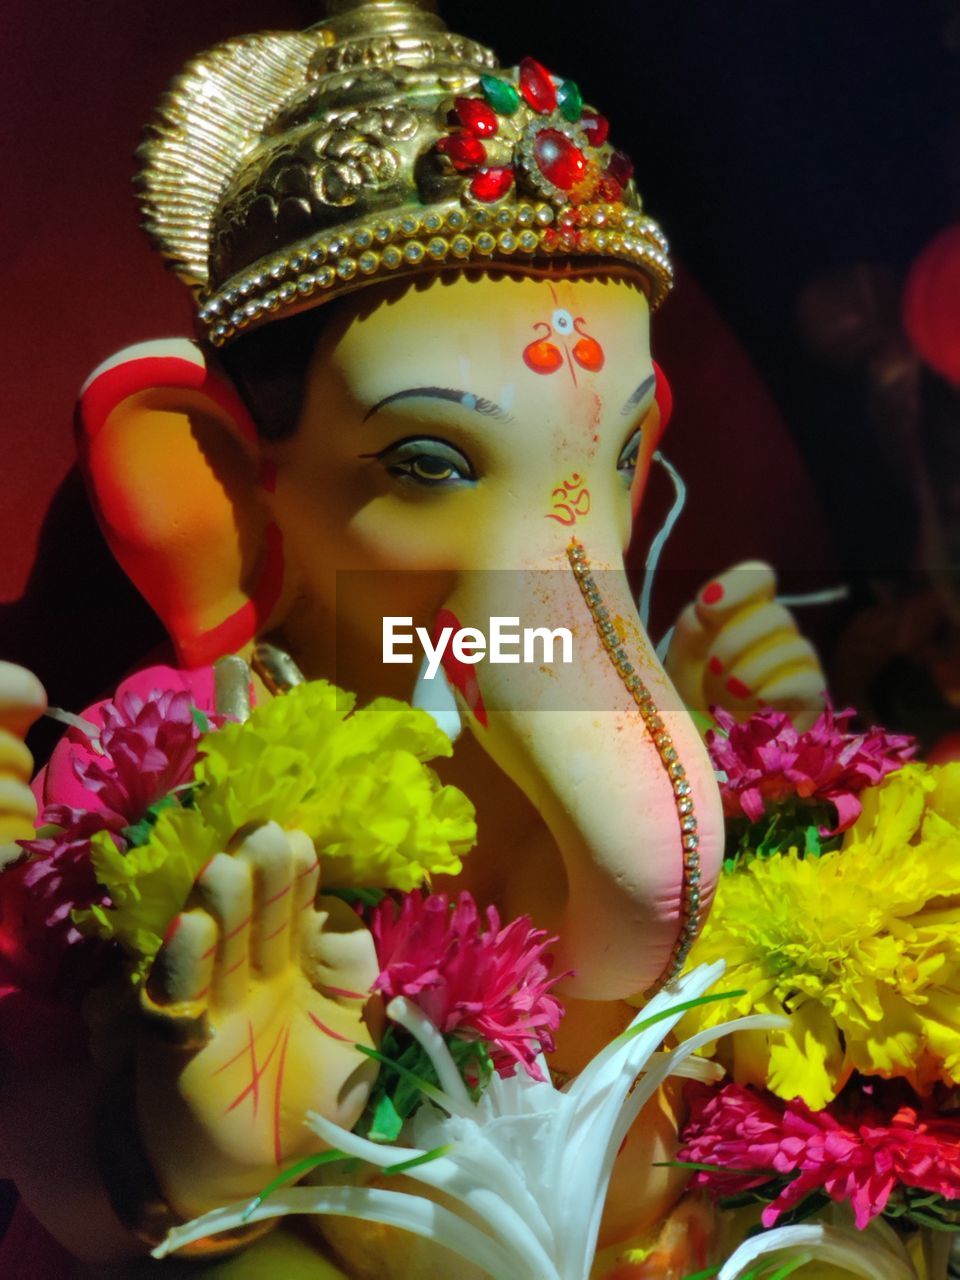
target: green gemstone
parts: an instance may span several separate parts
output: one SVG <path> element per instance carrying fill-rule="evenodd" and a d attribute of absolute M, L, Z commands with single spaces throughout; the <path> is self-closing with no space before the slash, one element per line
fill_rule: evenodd
<path fill-rule="evenodd" d="M 565 80 L 557 90 L 558 103 L 562 114 L 568 121 L 575 123 L 581 119 L 583 108 L 583 99 L 578 85 L 573 80 Z"/>
<path fill-rule="evenodd" d="M 480 80 L 481 88 L 488 102 L 497 113 L 509 116 L 514 114 L 519 108 L 521 99 L 518 90 L 511 84 L 494 76 L 488 75 L 481 75 Z"/>

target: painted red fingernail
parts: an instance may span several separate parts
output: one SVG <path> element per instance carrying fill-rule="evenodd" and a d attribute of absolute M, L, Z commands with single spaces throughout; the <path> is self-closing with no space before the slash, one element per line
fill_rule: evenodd
<path fill-rule="evenodd" d="M 724 587 L 718 582 L 712 582 L 703 590 L 701 598 L 702 602 L 707 605 L 714 605 L 723 599 L 724 593 Z"/>
<path fill-rule="evenodd" d="M 179 931 L 182 921 L 182 916 L 178 914 L 169 924 L 165 932 L 163 939 L 163 944 L 168 945 L 173 939 Z"/>
<path fill-rule="evenodd" d="M 718 657 L 712 656 L 709 660 L 708 666 L 711 673 L 716 676 L 719 676 L 723 674 L 724 668 L 722 663 Z"/>
<path fill-rule="evenodd" d="M 726 690 L 734 697 L 740 699 L 746 699 L 752 697 L 752 692 L 748 686 L 742 681 L 736 677 L 730 677 L 726 683 Z"/>

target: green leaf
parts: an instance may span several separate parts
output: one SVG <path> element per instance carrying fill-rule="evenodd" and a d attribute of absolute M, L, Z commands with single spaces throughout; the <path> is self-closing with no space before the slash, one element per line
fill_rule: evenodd
<path fill-rule="evenodd" d="M 324 895 L 337 898 L 352 906 L 376 907 L 386 896 L 385 891 L 373 888 L 323 888 Z"/>
<path fill-rule="evenodd" d="M 365 1135 L 372 1141 L 382 1143 L 393 1143 L 398 1139 L 403 1127 L 404 1119 L 398 1112 L 390 1095 L 383 1092 L 377 1099 L 373 1107 L 373 1114 Z"/>
<path fill-rule="evenodd" d="M 201 733 L 206 733 L 210 732 L 211 727 L 209 718 L 206 713 L 196 706 L 191 705 L 190 709 L 190 713 L 194 723 Z"/>
<path fill-rule="evenodd" d="M 484 1041 L 477 1039 L 470 1040 L 451 1035 L 446 1038 L 447 1046 L 473 1101 L 477 1102 L 489 1084 L 494 1072 L 494 1064 L 487 1045 Z"/>
<path fill-rule="evenodd" d="M 814 1254 L 806 1252 L 787 1262 L 770 1275 L 769 1280 L 784 1280 L 809 1262 L 813 1260 Z"/>
<path fill-rule="evenodd" d="M 642 1021 L 634 1027 L 627 1030 L 617 1037 L 617 1042 L 623 1043 L 635 1038 L 658 1023 L 667 1020 L 676 1013 L 685 1012 L 712 1003 L 738 998 L 747 994 L 745 990 L 736 990 L 709 994 L 676 1004 Z"/>
<path fill-rule="evenodd" d="M 242 1221 L 246 1222 L 253 1213 L 264 1203 L 266 1199 L 283 1186 L 296 1181 L 318 1167 L 350 1159 L 346 1154 L 336 1148 L 313 1156 L 304 1158 L 276 1177 L 253 1199 L 243 1212 Z"/>
<path fill-rule="evenodd" d="M 453 1149 L 451 1143 L 433 1149 L 417 1157 L 383 1168 L 382 1173 L 388 1176 L 401 1174 L 409 1170 L 429 1163 L 446 1155 Z"/>
<path fill-rule="evenodd" d="M 674 1160 L 674 1161 L 653 1162 L 651 1167 L 674 1168 L 695 1171 L 712 1172 L 734 1176 L 750 1176 L 770 1173 L 774 1171 L 760 1169 L 756 1170 L 740 1170 L 714 1164 Z"/>
<path fill-rule="evenodd" d="M 123 829 L 121 833 L 130 846 L 140 846 L 148 844 L 153 828 L 156 824 L 158 817 L 163 811 L 177 806 L 178 801 L 175 795 L 169 794 L 162 798 L 149 808 L 139 822 Z"/>

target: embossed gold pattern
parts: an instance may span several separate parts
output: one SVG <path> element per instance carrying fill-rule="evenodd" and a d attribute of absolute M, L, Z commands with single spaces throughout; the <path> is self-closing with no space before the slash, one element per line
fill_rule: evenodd
<path fill-rule="evenodd" d="M 691 787 L 675 746 L 651 694 L 629 660 L 629 655 L 604 604 L 584 548 L 575 538 L 568 546 L 567 556 L 599 637 L 625 687 L 639 710 L 666 772 L 673 792 L 679 827 L 678 838 L 682 860 L 681 913 L 679 933 L 666 968 L 648 995 L 659 989 L 682 971 L 702 922 L 701 899 L 701 872 L 698 825 Z"/>
<path fill-rule="evenodd" d="M 233 39 L 195 58 L 171 86 L 141 148 L 140 196 L 147 230 L 179 276 L 199 295 L 201 324 L 217 346 L 241 331 L 390 275 L 494 262 L 530 273 L 559 258 L 570 268 L 608 261 L 639 274 L 656 306 L 673 282 L 665 241 L 656 224 L 643 213 L 634 182 L 628 181 L 618 198 L 576 207 L 574 196 L 545 181 L 532 160 L 531 141 L 540 126 L 564 130 L 581 145 L 597 172 L 610 162 L 614 149 L 605 142 L 594 148 L 583 131 L 536 111 L 524 101 L 485 143 L 486 165 L 513 169 L 517 183 L 499 200 L 484 204 L 472 191 L 472 176 L 458 169 L 436 144 L 455 130 L 455 99 L 480 92 L 481 75 L 517 85 L 519 71 L 501 71 L 492 51 L 448 30 L 430 4 L 396 0 L 331 0 L 328 19 L 301 33 L 261 33 Z"/>

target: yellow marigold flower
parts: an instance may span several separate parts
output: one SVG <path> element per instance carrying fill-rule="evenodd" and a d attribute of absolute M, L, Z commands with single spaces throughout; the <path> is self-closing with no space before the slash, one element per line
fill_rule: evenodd
<path fill-rule="evenodd" d="M 133 955 L 150 960 L 158 949 L 167 924 L 183 906 L 199 871 L 216 852 L 230 850 L 239 831 L 267 821 L 308 833 L 319 851 L 324 887 L 412 890 L 435 874 L 457 874 L 476 837 L 474 805 L 456 787 L 442 786 L 426 760 L 452 754 L 452 745 L 427 713 L 391 699 L 379 699 L 354 712 L 354 698 L 324 681 L 306 683 L 255 710 L 245 724 L 230 724 L 203 737 L 191 807 L 162 809 L 146 843 L 121 853 L 107 832 L 94 838 L 93 859 L 99 881 L 109 891 L 112 906 L 84 912 L 77 922 L 103 936 L 119 940 Z"/>
<path fill-rule="evenodd" d="M 690 967 L 724 958 L 729 988 L 745 990 L 742 998 L 692 1010 L 677 1030 L 683 1037 L 732 1017 L 733 1012 L 787 1013 L 793 1019 L 789 1031 L 739 1033 L 720 1043 L 717 1052 L 737 1081 L 766 1087 L 784 1098 L 800 1097 L 813 1108 L 822 1108 L 836 1095 L 853 1070 L 876 1075 L 905 1077 L 922 1090 L 938 1079 L 960 1084 L 960 764 L 934 767 L 912 763 L 862 794 L 863 812 L 839 851 L 803 859 L 796 850 L 766 859 L 748 858 L 721 878 L 710 917 L 690 957 Z"/>
<path fill-rule="evenodd" d="M 118 941 L 129 954 L 147 961 L 158 952 L 166 927 L 182 908 L 201 869 L 221 848 L 215 832 L 207 826 L 197 810 L 174 807 L 162 811 L 146 844 L 121 852 L 108 831 L 99 833 L 91 840 L 91 856 L 98 881 L 110 890 L 111 908 L 96 906 L 75 914 L 78 925 L 102 937 Z"/>

